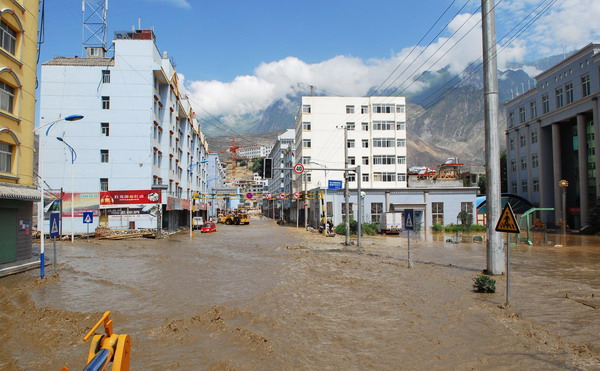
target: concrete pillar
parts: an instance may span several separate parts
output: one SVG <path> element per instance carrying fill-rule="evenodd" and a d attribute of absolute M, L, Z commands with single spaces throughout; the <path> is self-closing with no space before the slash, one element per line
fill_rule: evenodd
<path fill-rule="evenodd" d="M 559 224 L 558 223 L 561 218 L 563 214 L 562 212 L 561 191 L 558 183 L 562 176 L 562 168 L 561 164 L 562 158 L 561 152 L 560 123 L 552 123 L 552 138 L 553 160 L 553 169 L 552 188 L 554 191 L 554 199 L 555 219 L 555 223 Z"/>
<path fill-rule="evenodd" d="M 595 151 L 595 166 L 596 178 L 596 198 L 600 197 L 600 100 L 597 98 L 593 98 L 592 102 L 593 112 L 594 129 Z"/>
<path fill-rule="evenodd" d="M 522 134 L 522 128 L 520 128 L 515 131 L 515 139 L 514 137 L 515 148 L 516 176 L 515 175 L 516 187 L 516 194 L 521 195 L 522 191 L 521 184 L 521 177 L 522 179 L 521 172 L 522 172 L 521 165 L 521 152 L 520 137 Z M 508 191 L 512 193 L 512 190 Z"/>
<path fill-rule="evenodd" d="M 532 173 L 531 150 L 531 133 L 532 129 L 530 124 L 525 125 L 526 145 L 526 157 L 528 165 L 527 168 L 527 174 L 526 178 L 527 182 L 527 192 L 526 197 L 530 202 L 532 199 L 532 195 L 533 191 L 532 186 Z"/>
<path fill-rule="evenodd" d="M 538 136 L 538 145 L 537 143 L 538 151 L 538 169 L 539 191 L 539 207 L 542 208 L 548 207 L 545 201 L 545 191 L 547 188 L 545 185 L 544 169 L 545 161 L 543 146 L 544 141 L 546 136 L 543 131 L 541 124 L 541 120 L 536 121 L 536 128 Z"/>
<path fill-rule="evenodd" d="M 578 113 L 577 118 L 578 151 L 579 179 L 580 207 L 581 228 L 588 225 L 588 209 L 589 205 L 588 188 L 588 164 L 587 160 L 588 154 L 588 149 L 586 125 L 586 116 Z"/>

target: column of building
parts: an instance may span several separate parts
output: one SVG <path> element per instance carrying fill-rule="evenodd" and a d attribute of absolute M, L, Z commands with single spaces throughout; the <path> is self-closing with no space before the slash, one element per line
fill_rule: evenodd
<path fill-rule="evenodd" d="M 596 197 L 600 197 L 600 179 L 598 166 L 600 163 L 600 100 L 596 97 L 592 98 L 593 116 L 594 133 L 595 149 L 595 162 L 596 166 L 595 173 L 595 177 L 596 185 L 595 183 L 596 191 Z"/>
<path fill-rule="evenodd" d="M 552 136 L 553 158 L 553 181 L 552 185 L 554 193 L 555 222 L 558 224 L 563 215 L 562 205 L 561 198 L 561 191 L 558 184 L 562 177 L 562 163 L 560 132 L 560 123 L 552 123 Z"/>
<path fill-rule="evenodd" d="M 586 124 L 586 116 L 581 113 L 577 115 L 578 154 L 579 176 L 580 212 L 581 226 L 586 226 L 588 223 L 589 192 L 588 185 L 588 148 Z"/>
<path fill-rule="evenodd" d="M 532 164 L 531 147 L 532 143 L 531 138 L 531 133 L 532 131 L 529 123 L 525 125 L 526 145 L 526 160 L 528 164 L 527 167 L 527 175 L 526 179 L 527 183 L 527 199 L 532 201 L 532 195 L 533 191 L 532 186 L 532 168 L 533 162 Z"/>

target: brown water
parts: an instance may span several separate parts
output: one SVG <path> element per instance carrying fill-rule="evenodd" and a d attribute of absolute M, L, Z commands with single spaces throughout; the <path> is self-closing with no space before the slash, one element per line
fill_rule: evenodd
<path fill-rule="evenodd" d="M 126 333 L 132 336 L 132 369 L 282 370 L 287 369 L 580 369 L 600 370 L 600 289 L 600 240 L 592 238 L 578 239 L 565 247 L 544 246 L 511 248 L 511 307 L 503 310 L 505 277 L 497 277 L 497 294 L 485 295 L 472 292 L 472 278 L 485 267 L 485 246 L 481 244 L 453 244 L 418 236 L 410 241 L 415 269 L 406 268 L 406 237 L 365 237 L 363 251 L 342 246 L 343 237 L 327 238 L 290 227 L 277 227 L 273 222 L 254 219 L 249 226 L 218 226 L 218 233 L 198 235 L 191 242 L 186 232 L 161 240 L 98 241 L 59 244 L 59 275 L 40 283 L 38 270 L 0 279 L 0 370 L 44 370 L 68 365 L 72 370 L 84 367 L 88 347 L 80 340 L 106 309 L 111 311 L 116 333 Z"/>

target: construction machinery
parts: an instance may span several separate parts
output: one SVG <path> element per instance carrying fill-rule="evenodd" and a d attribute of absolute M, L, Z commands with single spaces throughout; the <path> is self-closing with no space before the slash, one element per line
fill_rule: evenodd
<path fill-rule="evenodd" d="M 239 209 L 225 215 L 219 215 L 217 222 L 229 225 L 246 225 L 250 223 L 250 217 L 245 209 Z"/>

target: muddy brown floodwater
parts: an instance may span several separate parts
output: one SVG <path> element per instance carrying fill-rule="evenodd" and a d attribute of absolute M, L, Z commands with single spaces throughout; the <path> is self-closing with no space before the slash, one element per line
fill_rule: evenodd
<path fill-rule="evenodd" d="M 504 309 L 505 277 L 497 277 L 497 294 L 478 294 L 472 291 L 472 278 L 485 267 L 485 245 L 470 243 L 453 244 L 419 237 L 410 240 L 415 269 L 407 269 L 405 237 L 365 237 L 363 251 L 342 247 L 343 237 L 327 238 L 291 227 L 278 227 L 272 221 L 253 219 L 249 226 L 218 226 L 218 232 L 190 239 L 186 231 L 163 240 L 81 241 L 59 244 L 59 274 L 40 282 L 37 270 L 0 279 L 0 370 L 57 370 L 64 365 L 76 370 L 84 367 L 88 346 L 80 340 L 106 310 L 112 310 L 115 332 L 132 336 L 132 369 L 283 370 L 291 369 L 382 370 L 415 369 L 530 369 L 537 370 L 568 369 L 600 370 L 600 240 L 592 238 L 573 240 L 565 246 L 512 247 L 511 305 Z"/>

